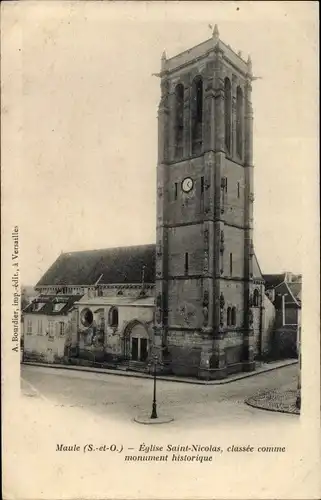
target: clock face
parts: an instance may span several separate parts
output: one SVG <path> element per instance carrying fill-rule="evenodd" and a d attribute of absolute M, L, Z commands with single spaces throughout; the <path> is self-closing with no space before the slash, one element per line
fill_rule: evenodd
<path fill-rule="evenodd" d="M 182 181 L 182 190 L 187 193 L 191 191 L 193 187 L 193 181 L 189 176 Z"/>

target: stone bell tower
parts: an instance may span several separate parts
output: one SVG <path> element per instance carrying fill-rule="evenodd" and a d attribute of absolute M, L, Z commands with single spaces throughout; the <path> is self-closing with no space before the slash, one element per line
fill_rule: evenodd
<path fill-rule="evenodd" d="M 253 248 L 252 238 L 253 216 L 252 114 L 251 97 L 252 68 L 250 58 L 247 62 L 219 39 L 218 29 L 215 25 L 212 38 L 167 60 L 164 52 L 161 62 L 161 97 L 158 113 L 157 215 L 155 344 L 163 347 L 164 361 L 174 373 L 209 378 L 224 378 L 228 373 L 254 369 L 252 316 L 250 306 Z"/>

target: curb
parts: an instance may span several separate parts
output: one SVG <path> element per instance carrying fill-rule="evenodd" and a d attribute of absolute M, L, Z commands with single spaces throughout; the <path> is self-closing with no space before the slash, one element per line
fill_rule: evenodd
<path fill-rule="evenodd" d="M 297 416 L 300 417 L 300 413 L 297 413 L 285 410 L 268 407 L 259 406 L 246 400 L 245 399 L 245 404 L 256 409 L 262 410 L 263 411 L 267 411 L 286 414 Z"/>
<path fill-rule="evenodd" d="M 233 377 L 221 380 L 212 380 L 206 381 L 181 379 L 173 377 L 157 376 L 157 379 L 162 381 L 182 383 L 198 385 L 222 385 L 238 381 L 250 377 L 258 375 L 298 363 L 298 360 L 290 360 L 276 366 L 270 366 L 260 370 L 241 374 Z M 56 364 L 58 365 L 24 361 L 20 364 L 25 365 L 37 366 L 49 368 L 76 371 L 91 373 L 101 373 L 110 375 L 126 377 L 152 379 L 153 376 L 146 374 L 140 374 L 133 372 L 124 372 L 108 369 L 102 369 L 86 367 L 79 368 L 73 365 L 64 365 Z M 274 412 L 278 410 L 270 410 Z"/>
<path fill-rule="evenodd" d="M 153 420 L 147 415 L 142 415 L 134 418 L 133 417 L 133 422 L 138 423 L 144 425 L 159 425 L 173 422 L 175 418 L 167 416 L 159 417 Z"/>

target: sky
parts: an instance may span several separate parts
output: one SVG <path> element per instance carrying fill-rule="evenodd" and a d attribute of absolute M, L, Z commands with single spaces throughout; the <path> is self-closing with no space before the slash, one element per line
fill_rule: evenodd
<path fill-rule="evenodd" d="M 160 94 L 160 81 L 152 74 L 159 71 L 163 49 L 170 57 L 211 37 L 210 24 L 218 24 L 221 39 L 236 51 L 241 50 L 244 58 L 251 54 L 254 75 L 263 77 L 253 82 L 255 191 L 254 216 L 254 239 L 257 256 L 263 273 L 290 271 L 301 272 L 306 214 L 303 210 L 307 163 L 316 161 L 311 151 L 316 149 L 318 115 L 317 96 L 318 25 L 317 4 L 313 2 L 158 2 L 142 3 L 74 2 L 26 2 L 19 5 L 19 12 L 12 7 L 7 7 L 8 33 L 4 55 L 7 69 L 13 62 L 13 46 L 21 46 L 14 54 L 18 72 L 5 72 L 4 85 L 10 86 L 9 103 L 16 114 L 15 162 L 10 173 L 14 177 L 16 198 L 14 219 L 20 229 L 21 279 L 24 285 L 34 285 L 62 252 L 155 242 L 156 200 L 157 110 Z"/>

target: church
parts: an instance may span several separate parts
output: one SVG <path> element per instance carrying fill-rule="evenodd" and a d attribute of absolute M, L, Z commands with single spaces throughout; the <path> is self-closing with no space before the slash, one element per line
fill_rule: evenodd
<path fill-rule="evenodd" d="M 24 354 L 27 359 L 40 352 L 48 362 L 48 348 L 51 361 L 86 359 L 91 363 L 104 362 L 134 369 L 146 369 L 151 355 L 157 352 L 163 372 L 206 379 L 221 379 L 232 373 L 253 370 L 269 343 L 269 321 L 263 277 L 255 254 L 253 242 L 253 115 L 251 99 L 252 67 L 250 56 L 246 61 L 220 40 L 216 25 L 211 38 L 171 58 L 163 54 L 159 73 L 161 93 L 158 111 L 158 149 L 156 203 L 156 244 L 61 254 L 35 287 L 39 295 L 24 311 Z M 33 331 L 40 319 L 46 324 L 51 322 L 51 346 L 46 328 L 42 328 L 41 350 Z M 60 347 L 56 347 L 55 337 L 60 338 Z"/>

